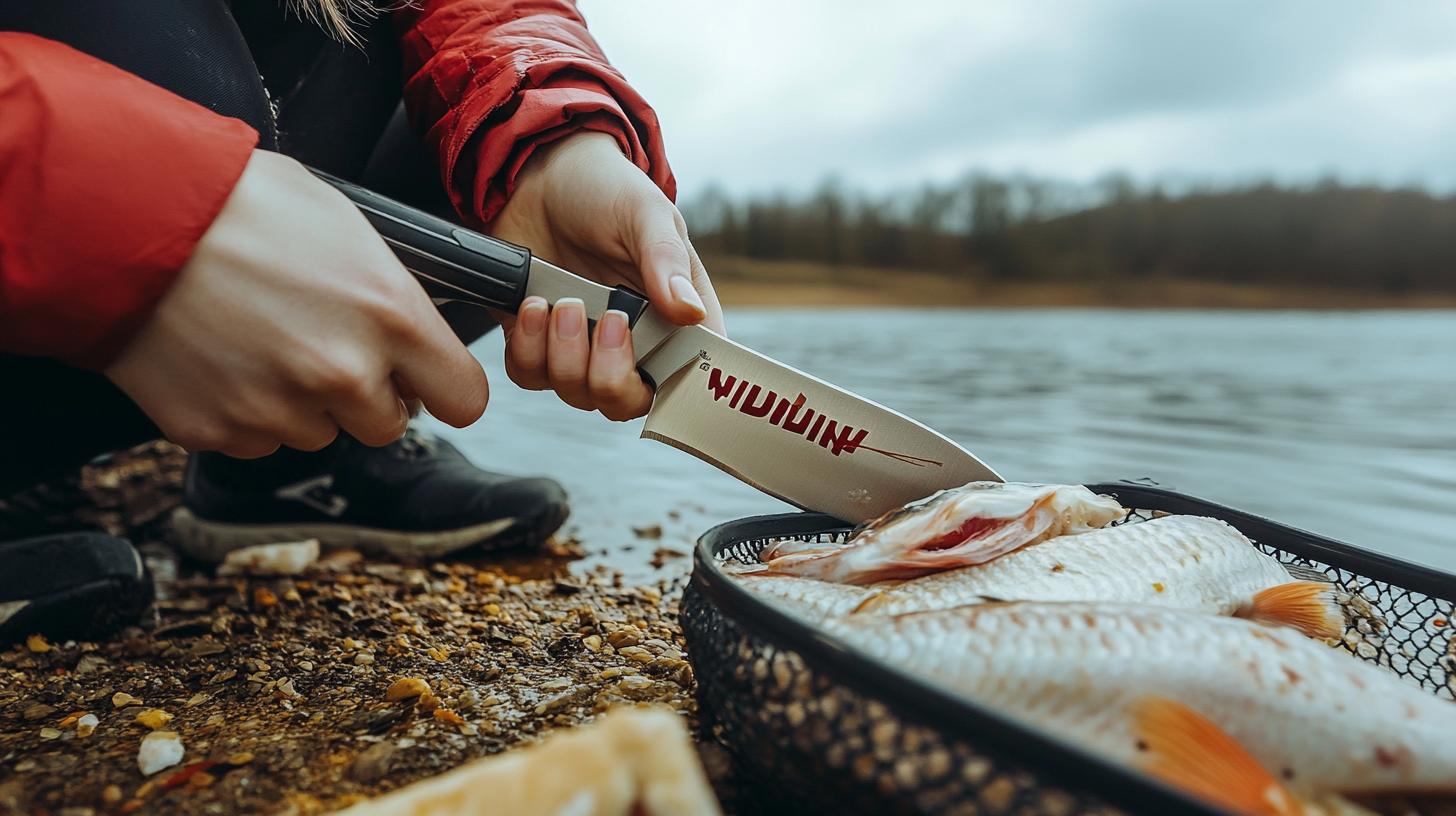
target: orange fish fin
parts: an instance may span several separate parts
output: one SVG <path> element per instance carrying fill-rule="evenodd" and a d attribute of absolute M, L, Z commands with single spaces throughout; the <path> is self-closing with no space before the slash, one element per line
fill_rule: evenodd
<path fill-rule="evenodd" d="M 1263 623 L 1291 626 L 1311 637 L 1323 639 L 1338 639 L 1343 635 L 1345 624 L 1344 616 L 1335 595 L 1335 588 L 1331 583 L 1312 581 L 1296 581 L 1270 587 L 1257 593 L 1236 615 Z"/>
<path fill-rule="evenodd" d="M 1245 748 L 1207 718 L 1180 702 L 1164 698 L 1150 697 L 1138 702 L 1133 710 L 1134 726 L 1142 753 L 1141 767 L 1148 773 L 1177 788 L 1237 813 L 1264 816 L 1292 816 L 1303 813 L 1302 805 Z"/>

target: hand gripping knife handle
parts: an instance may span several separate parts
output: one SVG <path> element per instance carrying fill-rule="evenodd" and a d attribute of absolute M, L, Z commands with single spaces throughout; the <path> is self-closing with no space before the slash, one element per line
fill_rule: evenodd
<path fill-rule="evenodd" d="M 457 301 L 515 313 L 530 289 L 533 261 L 531 250 L 465 228 L 317 170 L 311 172 L 337 189 L 355 204 L 401 262 L 416 277 L 436 304 Z M 599 310 L 591 308 L 594 294 L 605 288 L 552 267 L 554 281 L 550 290 L 558 296 L 578 295 L 589 303 L 589 317 L 599 317 Z M 624 286 L 611 290 L 601 305 L 625 312 L 633 326 L 648 306 L 646 297 Z"/>

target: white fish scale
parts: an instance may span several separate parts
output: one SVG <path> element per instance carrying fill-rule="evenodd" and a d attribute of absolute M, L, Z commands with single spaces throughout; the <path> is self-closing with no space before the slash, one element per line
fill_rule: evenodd
<path fill-rule="evenodd" d="M 1240 532 L 1220 520 L 1190 516 L 1168 516 L 1153 520 L 1059 537 L 1013 552 L 990 562 L 915 579 L 884 591 L 871 608 L 876 614 L 894 614 L 956 606 L 984 596 L 1009 600 L 1067 601 L 1129 601 L 1224 614 L 1233 613 L 1258 591 L 1293 580 L 1276 560 L 1257 550 Z"/>
<path fill-rule="evenodd" d="M 839 584 L 792 576 L 758 575 L 750 573 L 736 576 L 741 586 L 758 595 L 816 622 L 832 617 L 848 614 L 867 598 L 875 593 L 873 589 L 853 585 Z"/>
<path fill-rule="evenodd" d="M 1068 603 L 1064 604 L 996 604 L 893 617 L 855 615 L 831 625 L 837 633 L 860 649 L 965 694 L 990 707 L 1012 713 L 1127 763 L 1138 756 L 1129 715 L 1131 705 L 1151 695 L 1183 701 L 1224 729 L 1273 771 L 1292 770 L 1294 787 L 1313 792 L 1456 787 L 1456 706 L 1424 693 L 1383 670 L 1285 629 L 1269 629 L 1244 620 L 1142 606 Z"/>

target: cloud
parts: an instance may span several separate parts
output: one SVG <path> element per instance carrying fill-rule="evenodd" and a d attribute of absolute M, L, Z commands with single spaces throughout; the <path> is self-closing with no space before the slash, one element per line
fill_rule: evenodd
<path fill-rule="evenodd" d="M 1243 0 L 1193 4 L 1128 0 L 1011 4 L 931 0 L 897 4 L 812 0 L 746 0 L 733 4 L 700 0 L 583 0 L 583 9 L 608 54 L 660 111 L 677 174 L 687 195 L 714 181 L 735 190 L 805 189 L 829 174 L 878 188 L 953 178 L 973 167 L 1086 180 L 1120 168 L 1142 178 L 1237 179 L 1265 176 L 1304 181 L 1332 173 L 1353 179 L 1456 189 L 1456 169 L 1448 145 L 1456 132 L 1456 39 L 1456 6 L 1434 2 L 1379 4 L 1294 2 L 1272 4 Z"/>

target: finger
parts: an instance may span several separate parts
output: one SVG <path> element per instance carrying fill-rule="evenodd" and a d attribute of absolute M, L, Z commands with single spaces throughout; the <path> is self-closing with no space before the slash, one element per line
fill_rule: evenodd
<path fill-rule="evenodd" d="M 587 380 L 591 399 L 604 416 L 612 420 L 624 421 L 644 415 L 652 404 L 652 393 L 642 380 L 635 366 L 627 315 L 619 310 L 607 310 L 598 321 L 591 349 Z"/>
<path fill-rule="evenodd" d="M 216 449 L 220 452 L 235 459 L 257 459 L 270 455 L 281 448 L 281 441 L 271 435 L 261 434 L 246 434 L 238 433 L 230 435 L 228 441 Z"/>
<path fill-rule="evenodd" d="M 523 301 L 514 326 L 509 335 L 506 344 L 506 368 L 508 376 L 520 387 L 530 390 L 547 390 L 551 385 L 546 366 L 549 307 L 544 298 L 533 296 Z"/>
<path fill-rule="evenodd" d="M 331 413 L 339 428 L 366 445 L 377 447 L 386 445 L 402 437 L 410 419 L 408 407 L 395 390 L 391 381 L 382 382 L 368 394 L 331 404 Z"/>
<path fill-rule="evenodd" d="M 682 226 L 682 236 L 689 253 L 694 287 L 701 296 L 706 308 L 707 316 L 703 322 L 711 329 L 726 337 L 726 328 L 721 304 L 709 277 L 705 266 L 695 248 L 687 236 L 685 224 Z"/>
<path fill-rule="evenodd" d="M 464 427 L 479 419 L 487 405 L 489 393 L 484 370 L 420 291 L 419 301 L 407 312 L 413 316 L 409 322 L 411 330 L 401 334 L 401 342 L 396 343 L 395 374 L 402 390 L 415 395 L 433 416 L 455 427 Z"/>
<path fill-rule="evenodd" d="M 628 198 L 630 239 L 626 242 L 635 249 L 635 257 L 649 300 L 667 318 L 683 325 L 699 323 L 707 316 L 707 308 L 693 284 L 690 255 L 686 243 L 676 227 L 680 217 L 671 203 L 659 195 L 655 197 L 645 194 Z"/>
<path fill-rule="evenodd" d="M 582 300 L 575 298 L 564 298 L 557 301 L 551 312 L 547 343 L 547 372 L 551 386 L 566 404 L 584 410 L 593 410 L 586 379 L 589 353 L 585 310 Z"/>
<path fill-rule="evenodd" d="M 339 432 L 338 424 L 328 415 L 321 413 L 300 413 L 289 418 L 287 422 L 279 428 L 279 438 L 283 445 L 296 450 L 305 451 L 318 451 L 329 445 L 336 439 Z"/>

